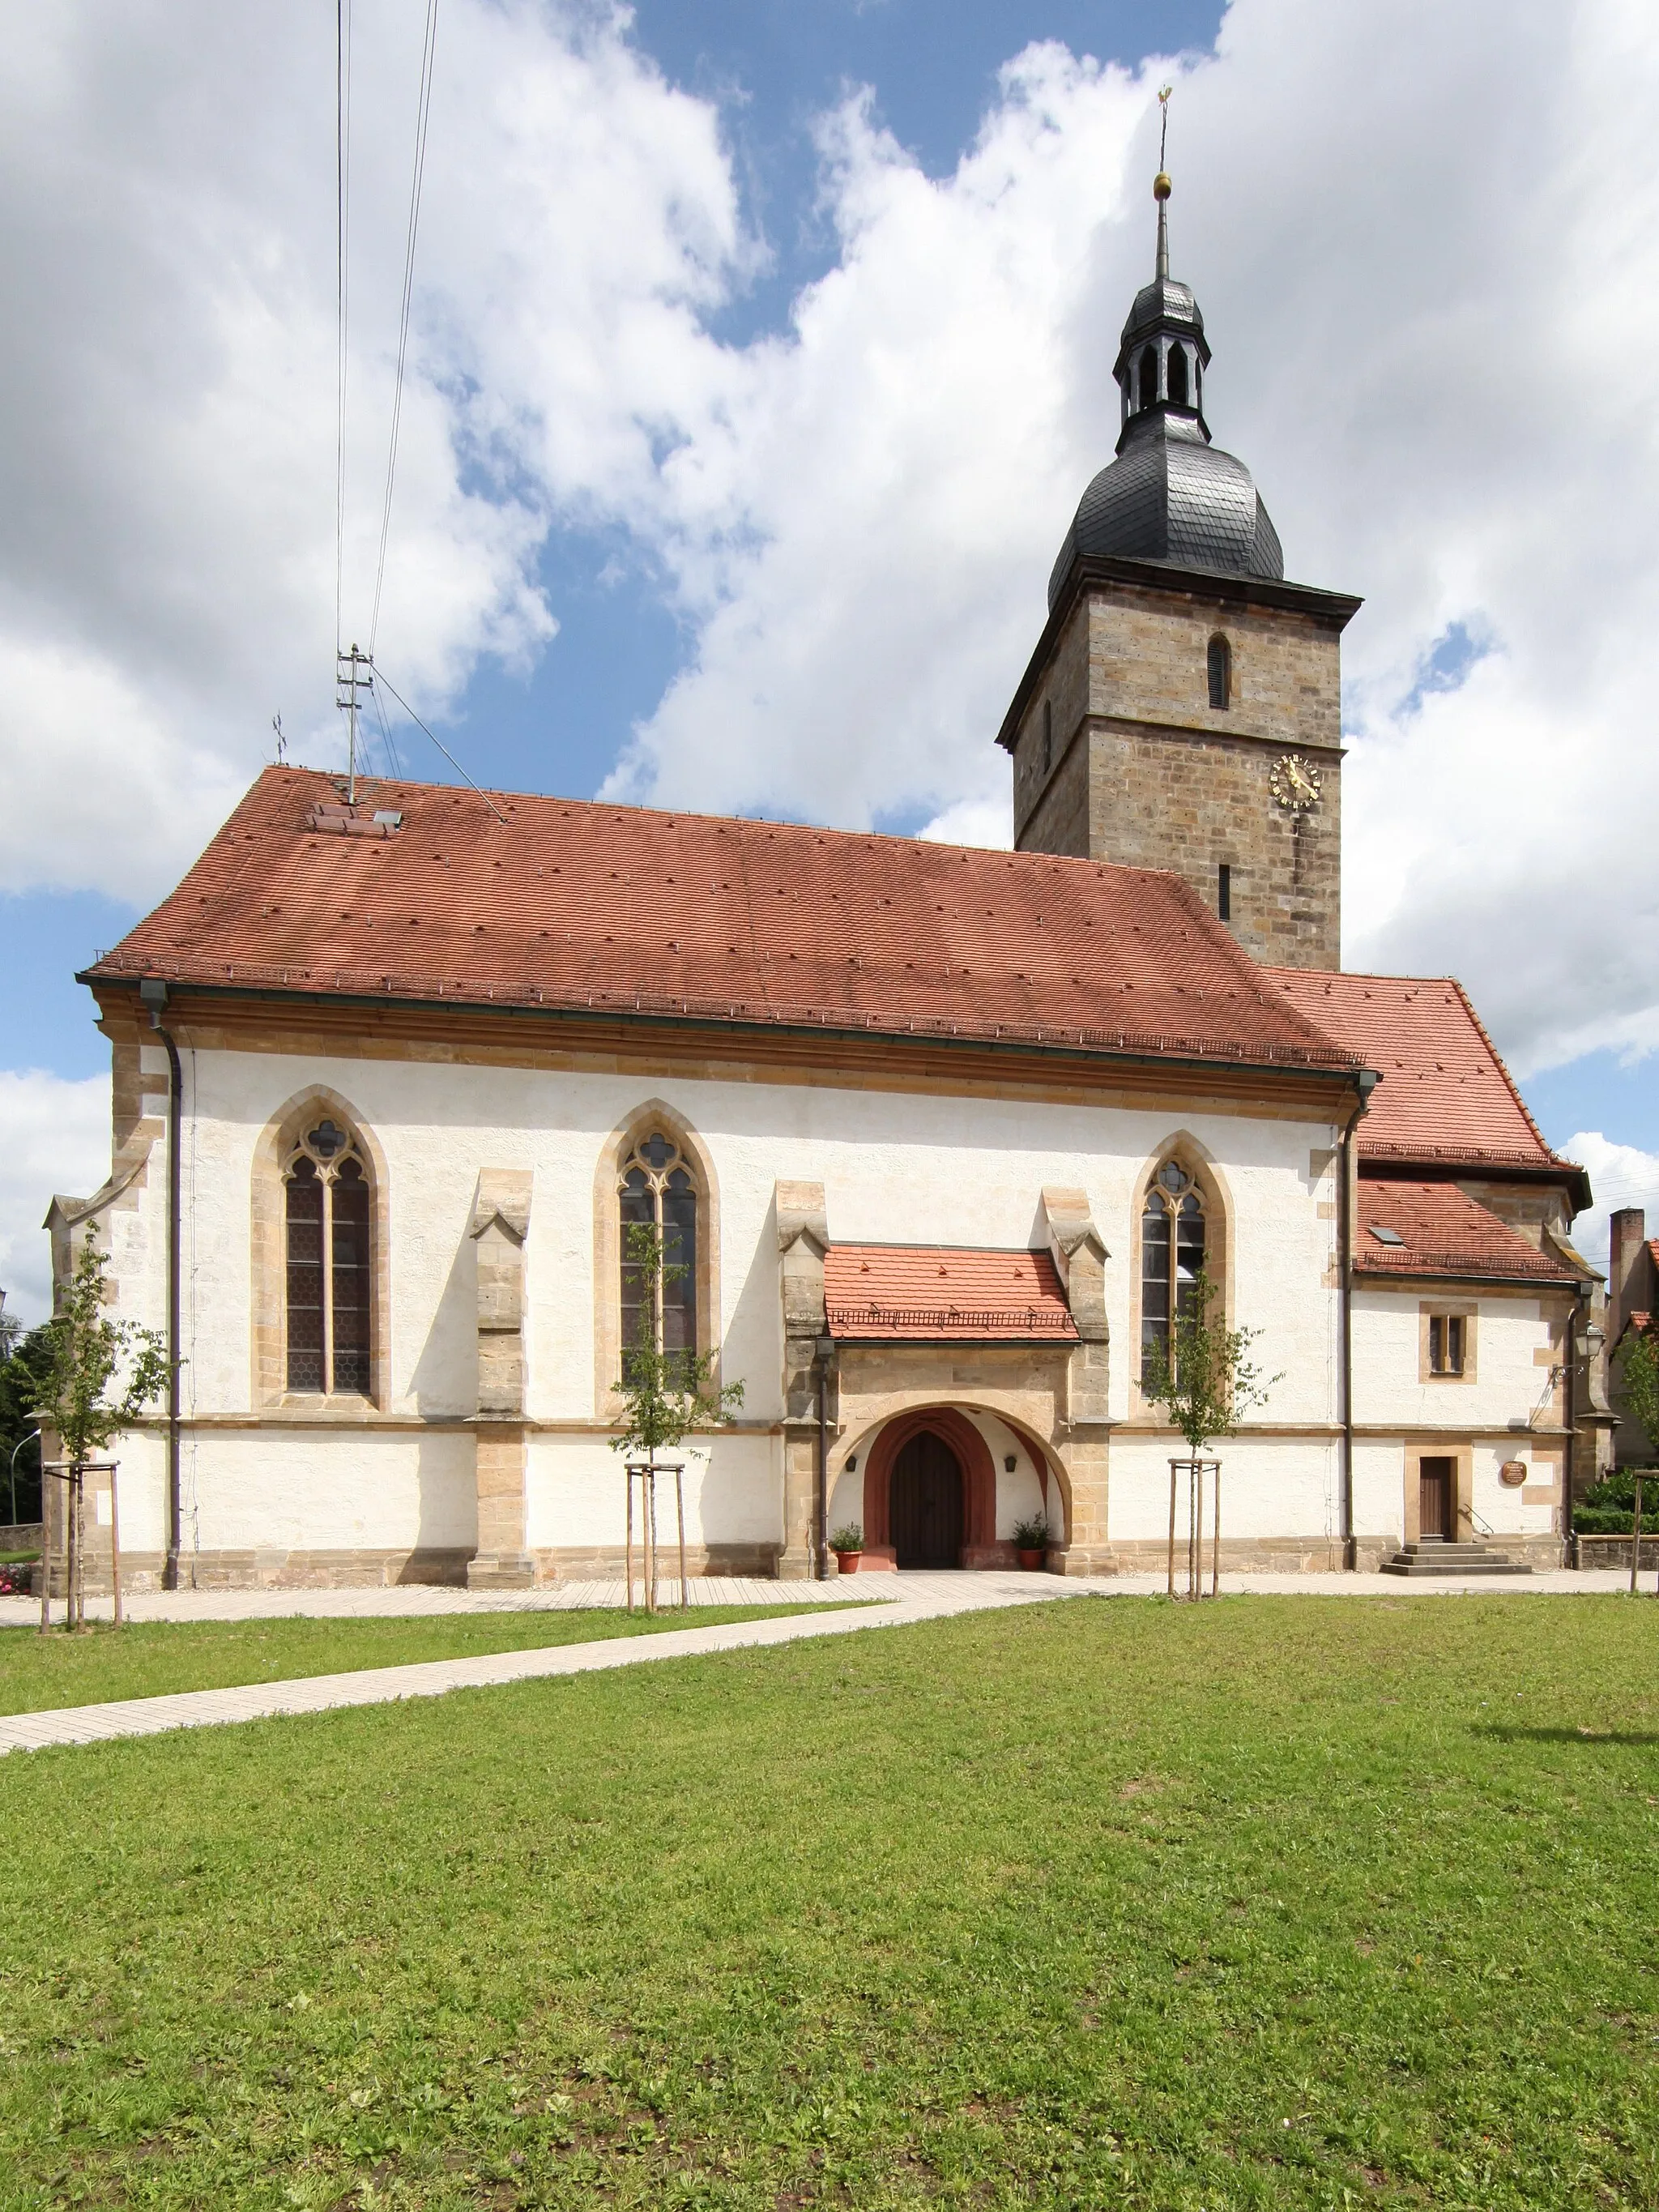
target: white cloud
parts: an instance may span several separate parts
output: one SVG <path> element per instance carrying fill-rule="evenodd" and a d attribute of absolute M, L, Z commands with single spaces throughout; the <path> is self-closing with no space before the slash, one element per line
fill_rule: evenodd
<path fill-rule="evenodd" d="M 13 308 L 0 323 L 0 775 L 18 800 L 0 824 L 0 888 L 94 886 L 143 902 L 167 890 L 268 750 L 276 709 L 301 757 L 338 756 L 332 689 L 335 611 L 332 13 L 183 5 L 110 10 L 87 0 L 44 9 L 1 4 L 9 64 L 0 84 L 0 285 Z M 552 633 L 534 564 L 553 518 L 650 506 L 660 441 L 676 439 L 710 347 L 697 320 L 749 254 L 712 111 L 672 91 L 627 43 L 622 10 L 453 0 L 442 25 L 380 648 L 402 690 L 429 702 L 456 694 L 482 653 L 523 663 Z M 354 121 L 352 314 L 345 631 L 367 641 L 396 336 L 420 22 L 392 0 L 357 0 Z"/>
<path fill-rule="evenodd" d="M 1206 390 L 1218 439 L 1250 462 L 1282 532 L 1292 575 L 1366 595 L 1346 644 L 1353 745 L 1347 777 L 1348 954 L 1354 963 L 1461 973 L 1519 1067 L 1552 1065 L 1606 1042 L 1641 1049 L 1659 1036 L 1659 901 L 1619 854 L 1642 851 L 1659 814 L 1646 640 L 1659 628 L 1659 448 L 1643 429 L 1645 368 L 1659 334 L 1659 192 L 1649 124 L 1659 88 L 1659 23 L 1632 0 L 1565 10 L 1540 0 L 1334 9 L 1317 0 L 1233 0 L 1215 54 L 1182 70 L 1171 150 L 1175 266 L 1196 285 L 1217 353 Z M 825 203 L 842 240 L 837 267 L 797 301 L 793 334 L 733 368 L 726 404 L 665 471 L 679 517 L 661 539 L 697 648 L 611 782 L 617 792 L 858 823 L 905 807 L 989 806 L 1007 787 L 989 740 L 1042 619 L 1042 587 L 1074 501 L 1117 431 L 1110 364 L 1127 302 L 1148 271 L 1156 64 L 1132 79 L 1045 46 L 1011 62 L 978 141 L 951 176 L 930 181 L 853 100 L 823 126 Z M 1437 640 L 1459 623 L 1488 648 L 1455 685 L 1421 693 L 1415 682 Z"/>
<path fill-rule="evenodd" d="M 1595 1201 L 1593 1208 L 1576 1218 L 1571 1233 L 1574 1244 L 1595 1266 L 1605 1273 L 1608 1259 L 1610 1214 L 1627 1207 L 1640 1206 L 1649 1214 L 1650 1226 L 1659 1233 L 1659 1156 L 1638 1148 L 1612 1142 L 1599 1132 L 1578 1132 L 1561 1149 L 1564 1155 L 1584 1166 L 1589 1174 Z"/>
<path fill-rule="evenodd" d="M 6 1310 L 31 1326 L 47 1316 L 51 1304 L 50 1244 L 41 1225 L 52 1194 L 89 1197 L 108 1176 L 110 1163 L 110 1083 L 106 1076 L 69 1082 L 44 1071 L 0 1072 L 0 1287 L 6 1291 Z"/>
<path fill-rule="evenodd" d="M 1006 764 L 991 740 L 1042 618 L 1046 574 L 1078 495 L 1115 441 L 1116 331 L 1150 261 L 1157 63 L 1132 76 L 1040 44 L 1013 58 L 956 171 L 930 180 L 854 96 L 821 124 L 823 208 L 840 252 L 780 335 L 735 348 L 708 325 L 760 258 L 713 106 L 670 88 L 633 42 L 625 11 L 575 0 L 452 0 L 441 35 L 382 657 L 427 702 L 456 696 L 481 654 L 524 662 L 550 634 L 534 565 L 548 529 L 620 523 L 693 635 L 691 660 L 638 732 L 612 783 L 629 794 L 854 823 L 927 815 L 930 834 L 1006 838 Z M 1354 742 L 1346 778 L 1350 957 L 1462 975 L 1517 1067 L 1659 1040 L 1659 922 L 1642 861 L 1659 807 L 1646 642 L 1659 627 L 1659 451 L 1643 415 L 1659 318 L 1659 174 L 1650 157 L 1659 27 L 1640 0 L 1484 0 L 1333 9 L 1322 0 L 1232 0 L 1215 54 L 1182 66 L 1172 135 L 1174 262 L 1199 290 L 1217 356 L 1207 390 L 1217 437 L 1256 471 L 1297 577 L 1367 595 L 1346 644 Z M 27 308 L 0 324 L 0 771 L 15 801 L 0 821 L 0 884 L 94 884 L 141 900 L 166 887 L 266 749 L 272 710 L 313 757 L 337 743 L 332 705 L 333 196 L 327 11 L 0 3 L 0 286 Z M 362 626 L 371 583 L 418 43 L 393 0 L 358 0 L 349 631 Z M 1413 690 L 1433 641 L 1461 622 L 1489 647 L 1453 689 Z"/>
<path fill-rule="evenodd" d="M 967 799 L 953 802 L 928 822 L 917 834 L 924 841 L 994 849 L 1010 849 L 1012 841 L 1007 799 L 1005 795 L 993 798 Z"/>

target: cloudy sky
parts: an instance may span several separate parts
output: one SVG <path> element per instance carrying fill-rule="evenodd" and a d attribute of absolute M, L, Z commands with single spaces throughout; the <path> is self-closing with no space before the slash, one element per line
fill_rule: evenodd
<path fill-rule="evenodd" d="M 1659 813 L 1651 639 L 1659 632 L 1659 458 L 1652 394 L 1659 313 L 1659 21 L 1641 0 L 1246 0 L 1128 6 L 1060 0 L 651 0 L 633 10 L 557 0 L 441 0 L 406 386 L 376 657 L 480 781 L 1006 842 L 1008 768 L 992 736 L 1042 622 L 1045 578 L 1082 485 L 1111 453 L 1116 329 L 1150 263 L 1158 85 L 1172 79 L 1173 263 L 1198 291 L 1216 355 L 1206 395 L 1217 440 L 1250 463 L 1299 579 L 1365 596 L 1346 641 L 1346 962 L 1465 979 L 1553 1138 L 1590 1165 L 1601 1201 L 1659 1203 L 1656 896 L 1642 860 Z M 102 1046 L 72 970 L 167 890 L 271 750 L 279 714 L 292 758 L 331 765 L 342 753 L 336 710 L 334 9 L 323 0 L 0 2 L 9 64 L 0 89 L 0 836 L 9 1072 L 0 1071 L 0 1279 L 25 1315 L 42 1309 L 46 1197 L 94 1188 L 108 1164 Z M 426 0 L 355 0 L 343 635 L 369 642 Z M 395 716 L 390 740 L 406 772 L 449 775 L 424 736 Z"/>

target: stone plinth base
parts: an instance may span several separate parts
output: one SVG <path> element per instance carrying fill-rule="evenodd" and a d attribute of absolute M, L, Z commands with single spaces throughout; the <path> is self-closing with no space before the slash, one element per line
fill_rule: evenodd
<path fill-rule="evenodd" d="M 465 1581 L 468 1589 L 490 1590 L 532 1588 L 537 1581 L 534 1559 L 527 1552 L 498 1552 L 477 1554 L 467 1565 Z"/>

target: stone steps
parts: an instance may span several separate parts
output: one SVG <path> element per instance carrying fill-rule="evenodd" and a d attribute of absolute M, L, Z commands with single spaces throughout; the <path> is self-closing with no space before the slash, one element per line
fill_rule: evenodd
<path fill-rule="evenodd" d="M 1480 1542 L 1425 1538 L 1405 1545 L 1392 1558 L 1382 1563 L 1379 1571 L 1382 1574 L 1415 1578 L 1440 1577 L 1461 1578 L 1489 1575 L 1509 1576 L 1531 1573 L 1531 1568 Z"/>

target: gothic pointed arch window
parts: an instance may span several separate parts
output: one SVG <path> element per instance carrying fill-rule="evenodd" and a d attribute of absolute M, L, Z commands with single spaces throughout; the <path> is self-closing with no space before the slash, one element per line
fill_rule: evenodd
<path fill-rule="evenodd" d="M 1168 362 L 1168 384 L 1169 399 L 1173 405 L 1185 408 L 1188 404 L 1188 364 L 1187 353 L 1183 345 L 1177 343 L 1170 347 Z"/>
<path fill-rule="evenodd" d="M 1141 1286 L 1140 1340 L 1142 1364 L 1155 1352 L 1168 1360 L 1173 1354 L 1177 1322 L 1197 1309 L 1200 1273 L 1206 1269 L 1209 1240 L 1205 1198 L 1194 1177 L 1176 1159 L 1169 1159 L 1158 1170 L 1146 1193 L 1141 1216 Z"/>
<path fill-rule="evenodd" d="M 1143 349 L 1139 357 L 1138 374 L 1139 408 L 1144 410 L 1154 405 L 1158 400 L 1158 347 L 1150 343 Z"/>
<path fill-rule="evenodd" d="M 290 1393 L 367 1397 L 371 1390 L 373 1279 L 372 1188 L 366 1151 L 354 1134 L 325 1114 L 305 1127 L 283 1161 L 285 1229 L 284 1367 L 286 1389 Z"/>
<path fill-rule="evenodd" d="M 698 1179 L 683 1149 L 659 1128 L 653 1128 L 630 1148 L 622 1162 L 617 1184 L 623 1360 L 625 1370 L 631 1350 L 643 1346 L 666 1353 L 695 1356 L 698 1349 Z M 654 1282 L 632 1256 L 629 1231 L 635 1228 L 653 1229 L 660 1236 L 664 1267 L 661 1279 Z"/>

